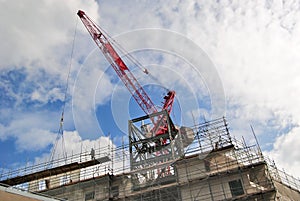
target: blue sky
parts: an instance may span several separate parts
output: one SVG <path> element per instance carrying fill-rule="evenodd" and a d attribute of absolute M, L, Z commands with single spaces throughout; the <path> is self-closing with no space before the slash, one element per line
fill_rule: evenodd
<path fill-rule="evenodd" d="M 223 0 L 207 2 L 189 1 L 152 1 L 146 2 L 129 1 L 125 4 L 121 1 L 92 1 L 74 0 L 63 3 L 57 0 L 45 1 L 30 0 L 25 3 L 20 0 L 5 0 L 0 3 L 4 17 L 0 19 L 2 43 L 0 49 L 0 146 L 1 150 L 0 167 L 4 169 L 15 168 L 25 164 L 47 159 L 57 134 L 63 103 L 75 29 L 74 51 L 65 108 L 64 125 L 67 151 L 70 152 L 82 144 L 88 149 L 110 134 L 114 144 L 120 144 L 120 136 L 126 136 L 128 119 L 143 114 L 126 89 L 113 72 L 79 20 L 76 14 L 78 9 L 82 9 L 148 69 L 155 79 L 147 77 L 138 69 L 131 65 L 132 71 L 144 86 L 156 104 L 159 105 L 163 96 L 163 87 L 173 89 L 178 93 L 172 117 L 177 124 L 188 125 L 193 123 L 192 114 L 198 122 L 204 117 L 208 119 L 225 115 L 229 122 L 232 134 L 238 137 L 244 136 L 249 143 L 255 143 L 249 125 L 253 125 L 264 153 L 275 159 L 278 165 L 299 178 L 300 156 L 298 150 L 300 125 L 300 81 L 299 77 L 300 27 L 300 1 L 246 1 L 241 2 Z"/>

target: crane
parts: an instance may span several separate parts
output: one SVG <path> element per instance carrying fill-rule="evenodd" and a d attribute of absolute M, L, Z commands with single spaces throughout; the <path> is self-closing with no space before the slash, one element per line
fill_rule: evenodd
<path fill-rule="evenodd" d="M 93 22 L 85 13 L 83 10 L 79 10 L 77 14 L 88 31 L 96 44 L 102 52 L 105 57 L 129 91 L 135 100 L 141 108 L 147 115 L 159 112 L 158 108 L 157 108 L 144 89 L 135 77 L 122 59 L 114 48 L 109 38 L 100 27 Z M 166 110 L 170 115 L 174 101 L 175 95 L 175 91 L 170 90 L 164 98 L 163 107 L 162 105 L 162 110 Z M 156 129 L 156 135 L 163 134 L 167 128 L 165 124 L 165 126 L 160 126 L 160 129 Z M 159 119 L 154 120 L 153 117 L 151 120 L 155 128 Z M 148 70 L 144 70 L 144 73 L 148 74 Z"/>

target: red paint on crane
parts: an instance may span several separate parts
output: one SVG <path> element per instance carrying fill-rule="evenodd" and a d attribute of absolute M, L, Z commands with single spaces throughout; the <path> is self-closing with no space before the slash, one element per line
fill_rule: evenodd
<path fill-rule="evenodd" d="M 158 112 L 158 110 L 148 95 L 128 68 L 122 59 L 113 47 L 109 40 L 109 37 L 105 36 L 101 30 L 101 28 L 96 25 L 83 11 L 79 10 L 77 14 L 90 34 L 94 41 L 102 52 L 117 74 L 132 95 L 143 111 L 147 114 L 152 114 Z M 165 101 L 164 100 L 163 110 L 165 110 L 170 114 L 173 104 L 175 96 L 175 91 L 169 91 L 167 95 L 164 97 Z M 168 129 L 166 123 L 158 128 L 156 134 L 157 135 L 166 133 Z M 152 120 L 154 127 L 158 127 L 159 118 L 156 122 L 152 117 L 151 121 Z"/>

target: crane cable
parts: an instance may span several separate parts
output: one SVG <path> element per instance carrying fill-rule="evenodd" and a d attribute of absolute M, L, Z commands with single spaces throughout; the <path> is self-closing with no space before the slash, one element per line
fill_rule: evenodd
<path fill-rule="evenodd" d="M 50 162 L 52 165 L 54 158 L 55 153 L 57 146 L 57 144 L 61 136 L 62 142 L 62 151 L 63 157 L 65 160 L 66 162 L 67 156 L 67 152 L 66 152 L 64 139 L 63 132 L 64 115 L 65 109 L 67 96 L 69 85 L 69 81 L 72 65 L 73 56 L 74 52 L 75 39 L 77 34 L 78 19 L 76 16 L 76 24 L 72 43 L 71 52 L 69 66 L 66 83 L 66 87 L 65 89 L 63 103 L 61 117 L 56 139 L 50 157 Z"/>
<path fill-rule="evenodd" d="M 137 67 L 144 73 L 150 77 L 151 79 L 155 81 L 167 91 L 169 91 L 171 90 L 164 86 L 164 85 L 158 78 L 154 76 L 134 57 L 127 51 L 115 40 L 107 33 L 102 29 L 101 30 L 108 38 L 111 43 L 115 45 L 113 46 L 118 49 L 123 55 L 123 56 L 127 58 Z"/>
<path fill-rule="evenodd" d="M 115 48 L 119 50 L 122 54 L 122 56 L 123 56 L 129 59 L 129 61 L 137 67 L 144 73 L 153 80 L 161 86 L 166 92 L 167 93 L 172 90 L 168 89 L 170 88 L 165 87 L 165 85 L 156 77 L 151 74 L 139 61 L 135 58 L 126 50 L 103 29 L 95 22 L 94 21 L 90 19 L 100 30 L 99 31 L 105 34 L 105 35 L 107 39 L 114 47 Z M 165 95 L 164 93 L 163 98 Z"/>

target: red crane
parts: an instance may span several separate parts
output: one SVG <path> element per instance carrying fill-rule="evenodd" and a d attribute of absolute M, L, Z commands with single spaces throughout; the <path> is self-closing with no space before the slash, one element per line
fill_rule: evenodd
<path fill-rule="evenodd" d="M 158 110 L 143 88 L 136 79 L 122 59 L 113 47 L 109 38 L 109 37 L 105 36 L 104 33 L 99 26 L 98 26 L 86 15 L 84 11 L 79 10 L 77 14 L 80 18 L 86 28 L 97 45 L 104 55 L 107 60 L 111 65 L 116 72 L 119 77 L 123 82 L 128 89 L 131 94 L 142 109 L 146 114 L 152 114 L 158 112 Z M 162 109 L 167 111 L 169 115 L 170 114 L 173 104 L 175 96 L 175 91 L 169 91 L 164 98 L 164 103 Z M 163 133 L 164 128 L 162 128 L 157 131 L 157 135 Z M 152 118 L 154 126 L 156 123 Z M 144 72 L 147 73 L 146 69 Z"/>

